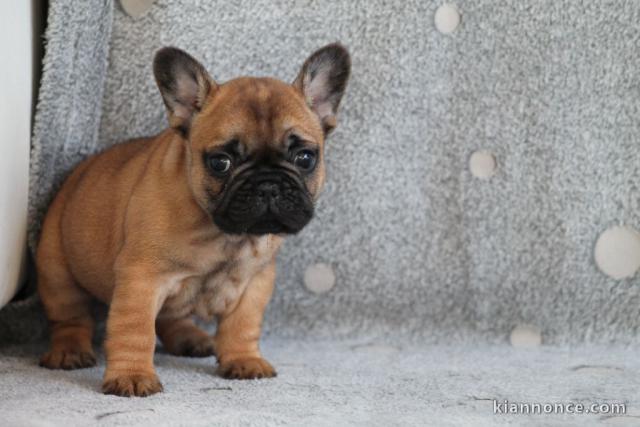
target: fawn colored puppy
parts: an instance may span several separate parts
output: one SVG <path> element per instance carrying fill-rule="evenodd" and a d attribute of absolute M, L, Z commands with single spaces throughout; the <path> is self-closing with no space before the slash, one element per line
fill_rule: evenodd
<path fill-rule="evenodd" d="M 170 127 L 158 135 L 119 144 L 82 162 L 65 182 L 47 212 L 37 252 L 38 290 L 50 324 L 51 348 L 41 359 L 41 365 L 53 369 L 74 369 L 96 365 L 92 341 L 94 322 L 89 309 L 92 297 L 109 305 L 103 393 L 125 396 L 146 396 L 163 390 L 153 366 L 156 333 L 169 353 L 197 357 L 216 355 L 221 375 L 228 378 L 264 378 L 276 375 L 274 368 L 260 355 L 259 344 L 263 314 L 274 287 L 276 253 L 286 235 L 298 232 L 310 221 L 325 175 L 323 147 L 326 137 L 336 125 L 336 113 L 350 74 L 350 57 L 344 47 L 333 43 L 311 54 L 292 84 L 269 78 L 242 77 L 225 83 L 216 83 L 201 64 L 182 50 L 168 47 L 157 52 L 152 68 L 167 110 Z M 193 315 L 206 319 L 217 318 L 217 330 L 213 338 L 194 324 Z"/>

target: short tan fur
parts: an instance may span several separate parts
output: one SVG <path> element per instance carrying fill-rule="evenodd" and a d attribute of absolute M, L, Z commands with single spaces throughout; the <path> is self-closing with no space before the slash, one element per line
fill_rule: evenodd
<path fill-rule="evenodd" d="M 217 355 L 220 375 L 230 378 L 259 378 L 275 376 L 275 370 L 258 351 L 263 314 L 274 288 L 276 254 L 287 232 L 226 232 L 212 218 L 231 188 L 233 179 L 248 171 L 251 160 L 238 165 L 223 178 L 211 173 L 204 158 L 232 141 L 247 159 L 256 159 L 271 153 L 286 153 L 292 140 L 316 149 L 318 159 L 313 172 L 302 174 L 282 158 L 279 165 L 315 202 L 325 178 L 323 148 L 325 137 L 336 124 L 336 111 L 349 74 L 349 57 L 344 48 L 335 44 L 319 50 L 307 60 L 293 85 L 269 78 L 239 78 L 223 84 L 216 83 L 196 60 L 176 48 L 164 48 L 155 56 L 155 74 L 168 111 L 170 127 L 159 135 L 119 144 L 82 162 L 70 175 L 48 209 L 37 251 L 38 290 L 50 323 L 51 349 L 41 358 L 41 365 L 55 369 L 76 369 L 96 364 L 92 341 L 94 323 L 88 306 L 93 297 L 109 305 L 105 346 L 107 363 L 102 391 L 123 396 L 146 396 L 163 390 L 152 363 L 157 333 L 167 351 L 176 355 L 197 356 Z M 195 325 L 192 316 L 218 320 L 217 333 L 212 337 Z"/>

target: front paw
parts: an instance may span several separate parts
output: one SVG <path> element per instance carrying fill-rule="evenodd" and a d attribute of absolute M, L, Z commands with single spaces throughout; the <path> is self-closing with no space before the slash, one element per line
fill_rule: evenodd
<path fill-rule="evenodd" d="M 264 359 L 259 357 L 243 357 L 224 362 L 221 362 L 218 368 L 218 374 L 223 377 L 229 379 L 250 379 L 275 377 L 277 374 L 272 365 Z"/>
<path fill-rule="evenodd" d="M 129 374 L 115 376 L 104 380 L 102 388 L 103 393 L 126 397 L 136 396 L 145 397 L 163 391 L 163 387 L 158 378 L 155 374 Z"/>

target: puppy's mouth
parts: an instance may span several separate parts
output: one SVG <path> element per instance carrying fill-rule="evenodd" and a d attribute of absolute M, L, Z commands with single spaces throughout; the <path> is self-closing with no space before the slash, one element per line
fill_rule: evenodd
<path fill-rule="evenodd" d="M 313 200 L 301 179 L 294 173 L 286 169 L 272 167 L 245 171 L 228 183 L 221 199 L 213 212 L 213 219 L 216 224 L 223 232 L 231 234 L 252 234 L 256 235 L 273 234 L 296 234 L 311 220 L 314 210 Z"/>

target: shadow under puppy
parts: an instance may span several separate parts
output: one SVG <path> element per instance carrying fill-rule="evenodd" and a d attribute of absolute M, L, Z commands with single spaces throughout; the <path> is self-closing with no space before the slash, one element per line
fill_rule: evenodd
<path fill-rule="evenodd" d="M 41 365 L 53 369 L 74 369 L 96 365 L 91 342 L 94 326 L 89 308 L 92 297 L 110 305 L 105 346 L 107 363 L 102 390 L 107 394 L 145 396 L 163 390 L 153 366 L 156 333 L 169 353 L 188 356 L 217 356 L 220 375 L 229 378 L 259 378 L 275 376 L 275 369 L 262 357 L 258 347 L 263 314 L 274 287 L 275 257 L 285 235 L 300 231 L 310 220 L 325 176 L 323 146 L 326 135 L 336 126 L 336 113 L 350 73 L 349 53 L 337 43 L 320 49 L 307 59 L 293 85 L 269 78 L 242 77 L 222 84 L 215 82 L 200 63 L 186 53 L 170 46 L 157 52 L 154 62 L 154 75 L 168 111 L 170 128 L 154 137 L 137 139 L 115 146 L 82 162 L 65 182 L 47 212 L 37 252 L 38 290 L 50 323 L 51 349 L 41 358 Z M 192 315 L 219 321 L 214 338 L 194 324 Z"/>

